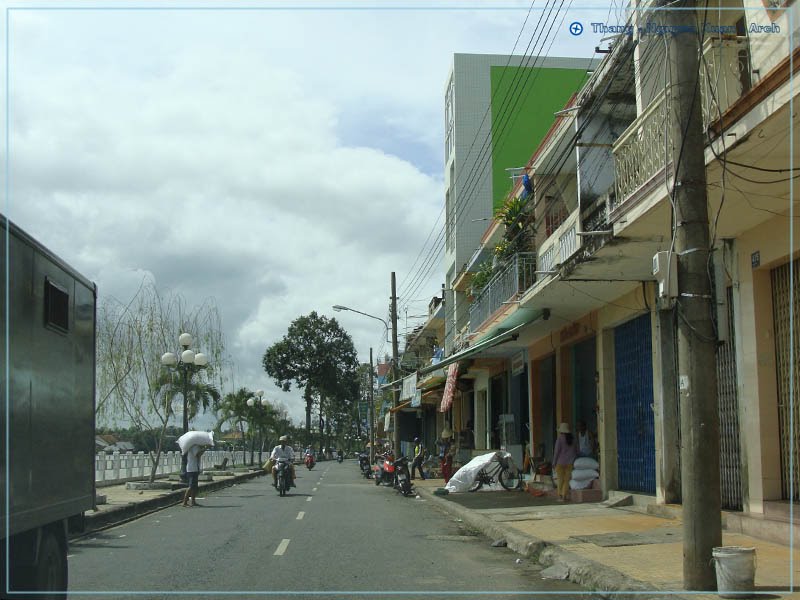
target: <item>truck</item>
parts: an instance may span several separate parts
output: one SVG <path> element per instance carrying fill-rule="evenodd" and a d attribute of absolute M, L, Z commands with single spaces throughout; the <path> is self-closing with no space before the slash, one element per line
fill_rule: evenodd
<path fill-rule="evenodd" d="M 67 550 L 69 534 L 82 530 L 84 513 L 95 506 L 94 447 L 97 286 L 0 213 L 0 266 L 3 284 L 0 359 L 4 405 L 0 420 L 3 432 L 0 453 L 0 493 L 3 499 L 2 540 L 2 568 L 0 594 L 8 599 L 16 591 L 40 591 L 37 597 L 65 599 L 68 582 Z"/>

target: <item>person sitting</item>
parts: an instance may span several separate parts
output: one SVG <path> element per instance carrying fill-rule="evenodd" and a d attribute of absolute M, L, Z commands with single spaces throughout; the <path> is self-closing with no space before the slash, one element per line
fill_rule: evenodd
<path fill-rule="evenodd" d="M 289 463 L 291 480 L 290 485 L 292 487 L 296 487 L 295 484 L 294 453 L 292 447 L 287 445 L 288 437 L 286 435 L 279 437 L 279 445 L 275 446 L 269 458 L 275 463 L 272 467 L 273 483 L 274 487 L 277 487 L 277 463 L 279 459 L 287 459 Z"/>

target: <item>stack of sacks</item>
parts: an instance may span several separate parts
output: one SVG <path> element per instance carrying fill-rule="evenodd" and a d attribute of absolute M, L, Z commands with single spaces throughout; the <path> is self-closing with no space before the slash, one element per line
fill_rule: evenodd
<path fill-rule="evenodd" d="M 181 453 L 184 454 L 193 446 L 197 445 L 202 446 L 214 446 L 213 432 L 197 431 L 189 431 L 178 438 L 177 442 L 180 447 Z"/>
<path fill-rule="evenodd" d="M 573 467 L 572 476 L 569 483 L 570 489 L 577 490 L 590 488 L 594 479 L 599 479 L 599 464 L 595 459 L 588 457 L 580 457 L 575 460 Z"/>

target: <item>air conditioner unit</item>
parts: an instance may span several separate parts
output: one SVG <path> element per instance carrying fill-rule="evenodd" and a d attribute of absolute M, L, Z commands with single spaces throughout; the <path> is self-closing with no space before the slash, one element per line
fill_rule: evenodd
<path fill-rule="evenodd" d="M 673 253 L 666 251 L 660 251 L 655 254 L 653 258 L 653 266 L 652 273 L 658 283 L 658 297 L 662 299 L 673 299 L 677 297 L 677 256 Z"/>

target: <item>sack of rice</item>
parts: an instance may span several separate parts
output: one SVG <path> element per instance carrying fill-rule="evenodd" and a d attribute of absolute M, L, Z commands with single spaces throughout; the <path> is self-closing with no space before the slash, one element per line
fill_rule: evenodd
<path fill-rule="evenodd" d="M 572 480 L 578 481 L 582 481 L 595 479 L 599 477 L 599 473 L 595 470 L 589 469 L 574 469 L 572 472 Z"/>
<path fill-rule="evenodd" d="M 589 457 L 580 457 L 575 460 L 574 465 L 574 469 L 588 469 L 597 470 L 599 469 L 599 465 L 598 461 L 593 458 Z"/>
<path fill-rule="evenodd" d="M 189 431 L 178 438 L 177 442 L 180 447 L 181 453 L 184 454 L 193 446 L 197 445 L 202 446 L 214 446 L 213 432 L 197 431 Z"/>

